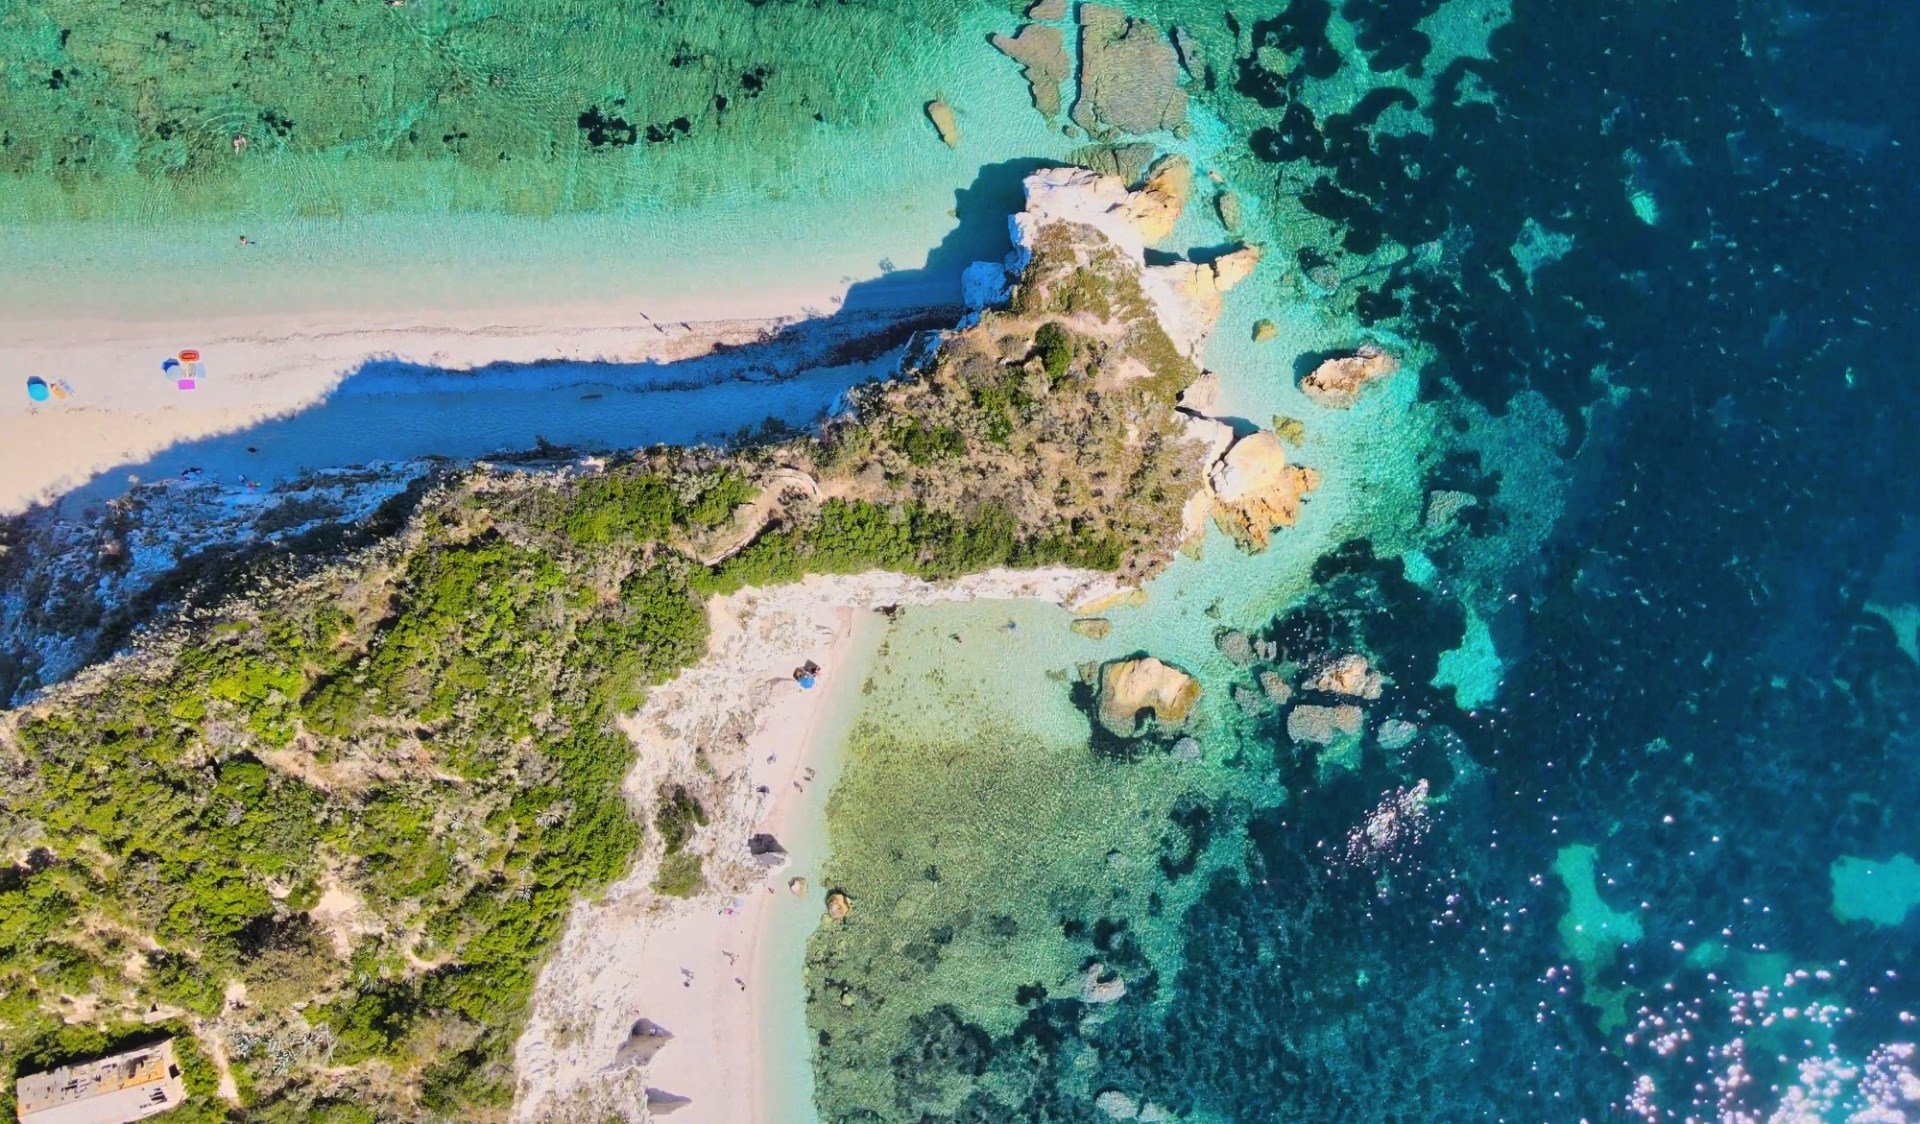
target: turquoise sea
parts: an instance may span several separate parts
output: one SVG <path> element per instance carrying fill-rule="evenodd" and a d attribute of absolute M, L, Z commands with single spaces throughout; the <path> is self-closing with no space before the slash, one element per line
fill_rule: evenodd
<path fill-rule="evenodd" d="M 1915 75 L 1920 19 L 1911 3 L 1738 0 L 1581 6 L 1542 0 L 1137 0 L 1143 58 L 1172 50 L 1185 118 L 1104 138 L 1189 155 L 1202 187 L 1164 253 L 1206 253 L 1242 238 L 1267 247 L 1259 273 L 1233 294 L 1205 361 L 1222 379 L 1218 412 L 1285 432 L 1326 483 L 1266 554 L 1244 555 L 1217 532 L 1088 640 L 1050 606 L 993 604 L 907 610 L 881 637 L 827 811 L 827 883 L 850 896 L 850 918 L 810 934 L 795 994 L 819 1121 L 1899 1121 L 1918 1119 L 1920 832 L 1920 428 Z M 998 252 L 1026 170 L 1090 153 L 1066 111 L 1049 123 L 988 36 L 1029 22 L 1013 4 L 740 0 L 611 4 L 336 0 L 305 6 L 20 0 L 0 8 L 0 288 L 15 317 L 81 299 L 161 317 L 250 302 L 511 299 L 533 279 L 591 293 L 737 292 L 746 306 L 823 281 L 848 287 L 847 306 L 952 302 L 964 262 Z M 1192 672 L 1204 693 L 1188 725 L 1119 740 L 1091 719 L 1097 665 L 1144 652 Z M 1345 412 L 1314 404 L 1296 385 L 1319 358 L 1369 342 L 1399 354 L 1404 369 Z M 1311 685 L 1316 667 L 1352 654 L 1384 676 L 1356 731 L 1316 741 L 1290 712 L 1345 701 Z M 625 414 L 610 443 L 686 437 L 685 428 Z M 943 146 L 923 110 L 935 98 L 954 108 L 960 142 Z M 750 425 L 769 413 L 760 390 L 720 387 Z M 1046 21 L 1074 41 L 1091 4 Z M 816 405 L 789 393 L 777 410 L 802 421 Z"/>

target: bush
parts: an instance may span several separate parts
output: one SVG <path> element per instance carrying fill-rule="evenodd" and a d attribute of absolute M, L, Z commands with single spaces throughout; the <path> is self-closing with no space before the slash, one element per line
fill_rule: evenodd
<path fill-rule="evenodd" d="M 1050 321 L 1041 326 L 1036 333 L 1034 341 L 1050 384 L 1057 384 L 1070 367 L 1074 357 L 1074 341 L 1070 332 L 1057 322 Z"/>

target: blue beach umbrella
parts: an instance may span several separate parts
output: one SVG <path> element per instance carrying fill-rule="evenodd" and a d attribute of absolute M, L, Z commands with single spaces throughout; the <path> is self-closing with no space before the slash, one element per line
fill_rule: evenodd
<path fill-rule="evenodd" d="M 162 361 L 161 365 L 163 373 L 169 377 L 173 377 L 173 373 L 181 366 L 180 361 L 172 357 L 168 357 Z"/>
<path fill-rule="evenodd" d="M 31 400 L 38 402 L 48 401 L 51 392 L 48 383 L 37 375 L 26 379 L 27 392 Z"/>

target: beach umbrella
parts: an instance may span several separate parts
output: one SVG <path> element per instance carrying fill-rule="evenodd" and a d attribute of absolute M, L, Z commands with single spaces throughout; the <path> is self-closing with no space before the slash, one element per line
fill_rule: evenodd
<path fill-rule="evenodd" d="M 163 373 L 169 377 L 173 377 L 173 373 L 182 365 L 179 360 L 172 357 L 168 357 L 162 361 L 161 365 Z"/>
<path fill-rule="evenodd" d="M 48 383 L 43 379 L 37 376 L 27 377 L 26 383 L 28 396 L 35 402 L 43 402 L 48 400 L 51 393 Z"/>

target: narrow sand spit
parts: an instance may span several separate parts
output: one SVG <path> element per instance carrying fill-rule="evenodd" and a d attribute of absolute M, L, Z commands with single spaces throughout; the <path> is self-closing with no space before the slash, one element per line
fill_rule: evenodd
<path fill-rule="evenodd" d="M 658 379 L 664 388 L 679 386 L 680 368 L 661 372 L 654 365 L 684 363 L 687 383 L 742 377 L 730 368 L 726 350 L 765 340 L 799 318 L 659 321 L 628 302 L 548 308 L 422 310 L 391 319 L 330 313 L 204 320 L 190 327 L 84 317 L 30 322 L 0 313 L 0 368 L 43 378 L 60 392 L 43 403 L 32 401 L 15 380 L 0 396 L 0 515 L 12 514 L 111 472 L 114 487 L 125 488 L 124 474 L 157 454 L 307 410 L 341 389 L 342 381 L 372 362 L 413 365 L 425 373 L 474 371 L 495 364 L 607 364 L 627 367 L 568 368 L 554 379 L 591 379 L 601 369 L 613 380 Z M 393 404 L 376 415 L 434 438 L 449 424 L 472 427 L 473 417 L 451 424 L 433 412 L 449 394 L 480 394 L 517 418 L 494 426 L 509 443 L 536 417 L 546 434 L 593 428 L 593 417 L 607 417 L 597 384 L 587 396 L 544 385 L 543 372 L 523 370 L 445 384 L 384 373 L 369 390 Z M 365 428 L 365 416 L 348 411 L 332 429 L 319 424 L 298 430 L 300 448 L 271 448 L 234 466 L 243 474 L 271 476 L 275 466 L 333 467 L 361 459 L 354 429 Z M 900 307 L 809 323 L 770 365 L 811 360 L 922 311 Z M 188 353 L 204 368 L 190 390 L 180 389 Z M 778 370 L 745 371 L 758 385 L 781 378 Z M 454 453 L 424 438 L 415 453 Z M 414 453 L 386 447 L 376 455 L 394 460 Z M 534 444 L 521 433 L 510 449 Z"/>
<path fill-rule="evenodd" d="M 654 837 L 630 873 L 596 902 L 581 902 L 538 982 L 532 1016 L 517 1050 L 519 1121 L 646 1120 L 648 1094 L 688 1099 L 672 1111 L 676 1124 L 783 1124 L 791 1116 L 779 1107 L 806 1091 L 765 1088 L 766 1050 L 794 1050 L 799 1044 L 762 1039 L 781 1032 L 768 1017 L 782 991 L 802 984 L 767 969 L 767 934 L 779 910 L 819 910 L 821 886 L 798 898 L 787 890 L 790 870 L 768 870 L 750 855 L 748 840 L 757 833 L 774 835 L 800 865 L 810 866 L 825 841 L 786 833 L 807 801 L 825 801 L 827 787 L 807 780 L 839 746 L 841 711 L 856 706 L 866 671 L 862 658 L 874 607 L 976 599 L 1037 599 L 1075 603 L 1106 590 L 1107 576 L 1056 569 L 1026 572 L 997 571 L 939 585 L 888 573 L 806 580 L 800 584 L 721 597 L 708 606 L 713 631 L 706 660 L 663 687 L 625 724 L 640 754 L 626 787 L 637 808 L 650 810 L 662 785 L 679 783 L 700 794 L 711 818 L 693 846 L 703 857 L 710 888 L 691 900 L 663 898 L 651 889 L 663 854 Z M 641 1019 L 674 1036 L 642 1064 L 629 1044 Z M 791 671 L 809 659 L 821 666 L 819 685 L 800 689 Z"/>

